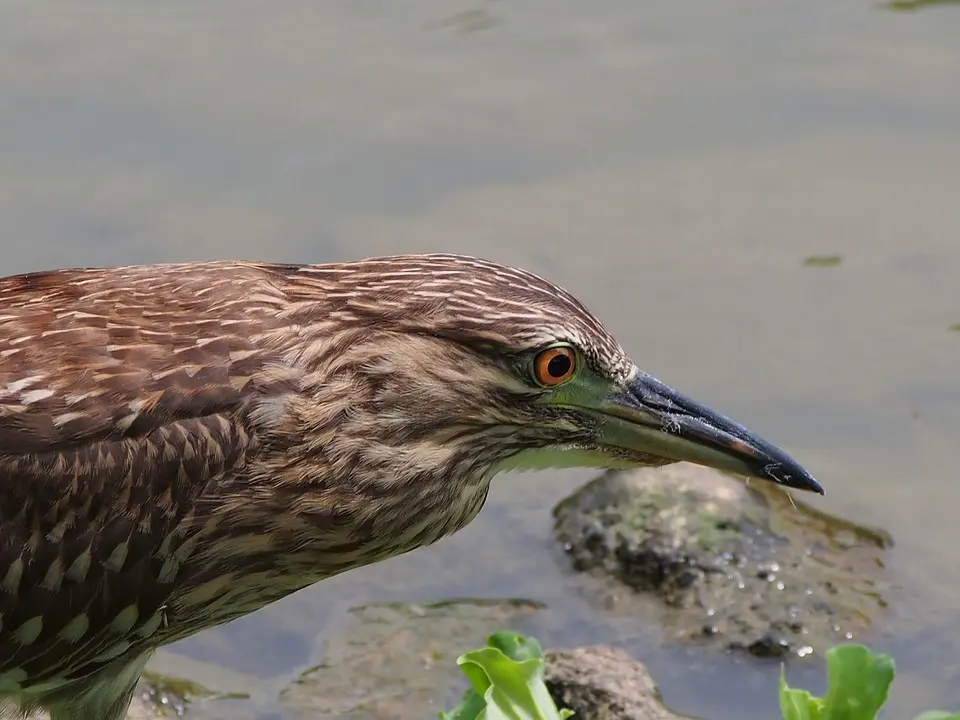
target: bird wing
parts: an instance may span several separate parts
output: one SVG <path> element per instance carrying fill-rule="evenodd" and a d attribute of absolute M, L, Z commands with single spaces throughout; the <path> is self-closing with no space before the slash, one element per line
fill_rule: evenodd
<path fill-rule="evenodd" d="M 216 491 L 217 484 L 240 474 L 258 439 L 245 422 L 245 409 L 256 394 L 276 391 L 290 380 L 269 355 L 269 319 L 275 315 L 274 299 L 256 268 L 245 266 L 163 266 L 102 271 L 60 271 L 0 279 L 0 678 L 26 684 L 86 674 L 149 638 L 161 624 L 179 560 L 189 545 L 197 498 Z"/>

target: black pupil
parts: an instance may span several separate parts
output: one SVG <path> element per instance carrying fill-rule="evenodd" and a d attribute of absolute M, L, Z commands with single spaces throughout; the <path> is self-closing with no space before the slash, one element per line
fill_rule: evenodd
<path fill-rule="evenodd" d="M 553 356 L 548 363 L 547 367 L 547 371 L 552 378 L 561 378 L 567 375 L 571 368 L 571 360 L 569 356 L 565 354 L 558 354 Z"/>

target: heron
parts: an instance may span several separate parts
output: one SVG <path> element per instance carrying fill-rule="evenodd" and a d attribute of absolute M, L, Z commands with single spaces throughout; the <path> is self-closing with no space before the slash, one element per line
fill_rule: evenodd
<path fill-rule="evenodd" d="M 568 291 L 532 272 L 468 256 L 423 253 L 308 266 L 236 260 L 38 271 L 0 279 L 0 716 L 15 718 L 43 709 L 55 720 L 121 720 L 127 710 L 142 671 L 155 649 L 250 613 L 325 578 L 427 546 L 467 526 L 480 512 L 495 474 L 514 469 L 642 467 L 685 461 L 806 491 L 824 492 L 816 480 L 783 450 L 641 370 L 590 310 Z"/>

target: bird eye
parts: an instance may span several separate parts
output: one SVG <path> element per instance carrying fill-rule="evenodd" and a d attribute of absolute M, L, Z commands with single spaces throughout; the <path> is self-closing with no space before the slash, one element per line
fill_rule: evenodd
<path fill-rule="evenodd" d="M 568 380 L 573 376 L 576 366 L 576 355 L 573 349 L 566 347 L 553 347 L 540 352 L 534 360 L 534 373 L 536 381 L 541 385 L 549 387 L 558 385 Z"/>

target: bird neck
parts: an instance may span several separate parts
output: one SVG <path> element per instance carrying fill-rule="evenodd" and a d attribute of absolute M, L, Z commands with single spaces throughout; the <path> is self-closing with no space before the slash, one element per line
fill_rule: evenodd
<path fill-rule="evenodd" d="M 303 585 L 428 545 L 465 527 L 477 516 L 486 499 L 493 467 L 499 459 L 492 448 L 474 447 L 468 452 L 414 443 L 399 448 L 370 442 L 360 444 L 334 439 L 324 445 L 297 449 L 298 459 L 278 467 L 269 456 L 251 466 L 250 481 L 240 484 L 230 502 L 219 505 L 233 529 L 246 526 L 245 532 L 235 532 L 236 548 L 238 565 L 255 572 L 258 563 L 271 572 L 291 576 Z"/>
<path fill-rule="evenodd" d="M 490 469 L 495 461 L 482 451 L 464 454 L 442 448 L 406 447 L 368 447 L 337 475 L 320 477 L 311 486 L 316 489 L 304 496 L 301 505 L 303 522 L 313 528 L 316 550 L 326 557 L 334 547 L 345 569 L 381 560 L 432 544 L 447 535 L 457 532 L 471 522 L 481 510 L 489 491 Z"/>

